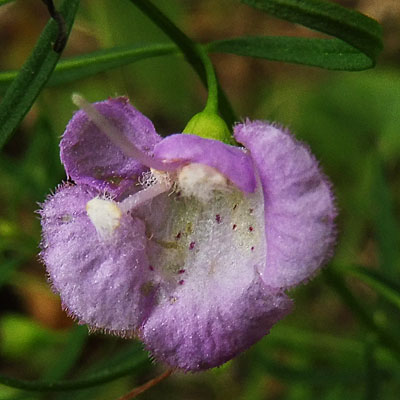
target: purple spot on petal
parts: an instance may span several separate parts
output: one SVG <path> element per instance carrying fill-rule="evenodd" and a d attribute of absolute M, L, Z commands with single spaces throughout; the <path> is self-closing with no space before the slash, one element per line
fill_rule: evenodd
<path fill-rule="evenodd" d="M 178 274 L 182 274 L 185 273 L 185 269 L 180 269 L 178 272 Z"/>
<path fill-rule="evenodd" d="M 251 249 L 251 251 L 254 251 L 254 246 L 252 246 Z"/>
<path fill-rule="evenodd" d="M 149 270 L 154 271 L 154 267 L 151 265 L 149 265 Z"/>
<path fill-rule="evenodd" d="M 249 228 L 250 233 L 251 232 L 255 229 L 251 226 Z"/>
<path fill-rule="evenodd" d="M 178 285 L 183 285 L 184 284 L 184 280 L 180 280 L 178 283 L 180 284 Z"/>
<path fill-rule="evenodd" d="M 195 242 L 191 242 L 189 246 L 189 249 L 192 250 L 193 250 L 193 249 L 195 246 Z"/>
<path fill-rule="evenodd" d="M 221 217 L 218 213 L 215 218 L 217 223 L 221 223 Z"/>

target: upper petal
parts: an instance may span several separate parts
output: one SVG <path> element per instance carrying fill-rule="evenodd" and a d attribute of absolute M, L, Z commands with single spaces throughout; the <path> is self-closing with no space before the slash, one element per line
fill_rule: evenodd
<path fill-rule="evenodd" d="M 155 146 L 154 153 L 157 158 L 170 161 L 183 161 L 185 162 L 205 164 L 216 169 L 225 176 L 242 191 L 250 193 L 255 191 L 256 185 L 256 180 L 251 159 L 243 149 L 228 145 L 216 140 L 203 138 L 202 137 L 188 134 L 176 134 L 167 137 Z"/>
<path fill-rule="evenodd" d="M 75 182 L 87 184 L 100 190 L 106 190 L 116 196 L 120 194 L 131 185 L 136 183 L 138 176 L 147 168 L 135 160 L 125 155 L 118 147 L 111 143 L 108 137 L 97 128 L 89 119 L 84 111 L 77 111 L 67 126 L 60 144 L 61 152 L 61 159 L 64 165 L 66 172 Z M 128 98 L 122 97 L 95 103 L 95 106 L 99 112 L 113 122 L 120 131 L 141 150 L 152 156 L 154 146 L 161 140 L 150 120 L 129 104 Z"/>
<path fill-rule="evenodd" d="M 131 335 L 134 330 L 138 329 L 149 312 L 153 304 L 153 282 L 146 252 L 146 239 L 144 223 L 139 219 L 124 214 L 110 239 L 102 240 L 86 212 L 86 203 L 95 197 L 97 192 L 89 187 L 82 185 L 68 185 L 61 188 L 44 203 L 41 211 L 43 232 L 41 257 L 45 264 L 54 289 L 60 294 L 63 304 L 71 314 L 83 323 L 87 323 L 90 327 L 127 335 Z"/>
<path fill-rule="evenodd" d="M 235 128 L 235 138 L 249 149 L 262 183 L 265 205 L 265 226 L 267 246 L 267 260 L 263 278 L 267 285 L 279 288 L 288 288 L 308 279 L 330 257 L 335 238 L 334 216 L 337 216 L 330 184 L 319 168 L 316 160 L 305 145 L 296 140 L 292 135 L 273 125 L 260 121 L 238 124 Z"/>

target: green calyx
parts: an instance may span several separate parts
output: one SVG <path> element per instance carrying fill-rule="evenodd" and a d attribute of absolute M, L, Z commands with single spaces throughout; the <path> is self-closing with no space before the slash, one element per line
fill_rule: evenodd
<path fill-rule="evenodd" d="M 235 142 L 227 125 L 223 119 L 217 114 L 206 109 L 201 112 L 196 114 L 191 118 L 186 126 L 183 131 L 183 133 L 197 135 L 205 138 L 217 140 L 221 141 L 228 144 L 234 144 Z"/>

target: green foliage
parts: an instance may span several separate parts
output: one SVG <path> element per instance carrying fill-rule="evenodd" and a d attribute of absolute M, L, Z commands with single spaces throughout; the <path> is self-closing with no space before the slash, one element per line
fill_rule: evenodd
<path fill-rule="evenodd" d="M 12 387 L 32 391 L 38 391 L 42 392 L 47 391 L 60 391 L 81 389 L 99 385 L 116 379 L 134 372 L 136 370 L 142 368 L 142 364 L 148 363 L 148 356 L 141 350 L 140 345 L 136 344 L 129 352 L 130 359 L 119 363 L 115 366 L 105 367 L 97 371 L 90 374 L 89 376 L 73 380 L 55 380 L 57 381 L 47 380 L 42 381 L 40 380 L 33 381 L 17 379 L 0 375 L 0 383 Z"/>
<path fill-rule="evenodd" d="M 381 26 L 376 21 L 362 14 L 352 10 L 349 10 L 337 4 L 322 0 L 240 0 L 245 4 L 262 10 L 278 18 L 303 25 L 317 31 L 329 34 L 343 40 L 361 51 L 374 60 L 383 48 Z"/>
<path fill-rule="evenodd" d="M 400 199 L 398 168 L 400 161 L 400 75 L 398 70 L 377 70 L 370 73 L 349 74 L 293 69 L 293 75 L 265 74 L 256 63 L 256 73 L 246 75 L 239 94 L 224 81 L 235 105 L 242 104 L 241 115 L 278 121 L 287 125 L 310 145 L 335 185 L 340 213 L 338 221 L 339 238 L 335 258 L 320 278 L 292 293 L 296 300 L 296 312 L 273 328 L 271 333 L 246 353 L 221 368 L 199 375 L 178 375 L 148 393 L 147 399 L 167 398 L 254 399 L 396 399 L 400 389 L 400 357 L 398 312 L 400 305 L 399 271 L 400 263 L 400 237 L 398 219 Z M 157 373 L 156 366 L 150 363 L 141 345 L 99 335 L 88 336 L 85 326 L 48 328 L 35 312 L 49 313 L 49 300 L 36 303 L 36 294 L 29 289 L 29 279 L 39 279 L 45 287 L 44 271 L 35 260 L 41 231 L 34 211 L 52 187 L 65 177 L 58 155 L 59 136 L 72 111 L 69 98 L 72 91 L 81 91 L 96 100 L 123 90 L 133 95 L 164 130 L 176 131 L 187 122 L 181 115 L 192 115 L 198 112 L 199 96 L 184 92 L 197 84 L 185 70 L 182 54 L 206 85 L 205 67 L 197 44 L 172 21 L 181 18 L 176 3 L 157 1 L 161 9 L 144 0 L 111 3 L 100 0 L 96 3 L 84 2 L 77 20 L 77 32 L 94 31 L 94 42 L 105 48 L 62 59 L 50 47 L 58 33 L 54 22 L 50 21 L 21 71 L 0 71 L 0 93 L 4 95 L 0 110 L 0 141 L 3 145 L 41 92 L 34 112 L 7 145 L 0 157 L 0 292 L 5 310 L 0 315 L 1 352 L 4 373 L 0 377 L 0 399 L 67 400 L 115 398 Z M 235 37 L 204 43 L 203 48 L 210 53 L 226 53 L 347 71 L 354 71 L 372 67 L 382 47 L 380 26 L 372 19 L 334 3 L 314 0 L 243 0 L 246 4 L 276 17 L 331 35 L 332 39 L 262 36 Z M 236 118 L 227 99 L 219 88 L 221 112 L 230 125 Z M 72 0 L 61 7 L 70 30 L 79 1 Z M 148 21 L 135 12 L 132 3 L 147 16 Z M 178 88 L 176 75 L 188 84 Z M 156 109 L 148 105 L 157 101 L 163 106 Z M 151 24 L 162 30 L 158 36 Z M 228 71 L 219 66 L 221 77 Z M 171 42 L 158 43 L 166 38 Z M 21 1 L 11 6 L 20 7 Z"/>
<path fill-rule="evenodd" d="M 58 27 L 52 19 L 47 25 L 29 58 L 21 69 L 17 77 L 8 88 L 0 105 L 0 149 L 29 110 L 53 71 L 61 55 L 52 49 L 52 44 L 55 40 L 58 34 Z M 61 7 L 61 12 L 65 19 L 68 35 L 71 30 L 76 12 L 79 4 L 79 0 L 66 0 Z"/>
<path fill-rule="evenodd" d="M 369 69 L 374 65 L 373 60 L 366 55 L 341 40 L 333 39 L 313 39 L 292 37 L 274 36 L 255 36 L 251 37 L 243 37 L 223 40 L 211 43 L 207 47 L 209 51 L 235 54 L 242 56 L 247 56 L 276 61 L 295 63 L 335 70 L 353 71 Z"/>
<path fill-rule="evenodd" d="M 54 71 L 50 79 L 47 83 L 48 86 L 55 86 L 86 78 L 104 71 L 116 68 L 150 57 L 154 57 L 177 53 L 177 47 L 172 44 L 153 44 L 146 46 L 138 46 L 119 48 L 106 49 L 97 51 L 79 56 L 61 60 L 56 66 Z M 10 83 L 16 78 L 18 71 L 0 72 L 0 91 L 6 89 Z"/>

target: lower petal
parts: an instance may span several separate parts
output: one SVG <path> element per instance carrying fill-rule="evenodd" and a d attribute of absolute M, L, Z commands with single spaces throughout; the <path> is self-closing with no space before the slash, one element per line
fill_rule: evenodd
<path fill-rule="evenodd" d="M 97 191 L 83 185 L 68 185 L 61 188 L 44 203 L 41 211 L 43 232 L 41 257 L 45 264 L 54 290 L 60 294 L 63 304 L 70 314 L 93 329 L 98 329 L 127 336 L 131 335 L 140 327 L 153 305 L 153 289 L 155 285 L 152 281 L 145 249 L 147 241 L 143 222 L 139 219 L 126 215 L 122 216 L 119 225 L 108 240 L 102 240 L 86 213 L 86 203 L 97 195 Z"/>
<path fill-rule="evenodd" d="M 194 292 L 189 286 L 178 294 L 179 299 L 171 298 L 156 307 L 144 326 L 142 336 L 146 346 L 153 356 L 169 365 L 187 371 L 200 371 L 221 365 L 248 348 L 267 334 L 272 326 L 289 312 L 291 308 L 291 303 L 284 293 L 265 286 L 260 278 L 255 277 L 247 287 L 236 288 L 234 292 L 227 286 L 212 283 L 206 288 L 200 287 Z"/>
<path fill-rule="evenodd" d="M 148 244 L 149 258 L 155 273 L 161 278 L 156 300 L 157 304 L 144 324 L 142 337 L 146 345 L 156 358 L 164 361 L 171 366 L 190 371 L 202 370 L 220 365 L 247 348 L 266 334 L 274 323 L 284 316 L 290 309 L 290 302 L 281 290 L 268 288 L 259 276 L 265 265 L 264 203 L 261 187 L 257 191 L 246 195 L 236 189 L 231 192 L 215 192 L 214 197 L 205 203 L 192 197 L 185 198 L 177 194 L 161 195 L 146 207 L 134 211 L 146 214 L 146 223 L 150 237 Z"/>

